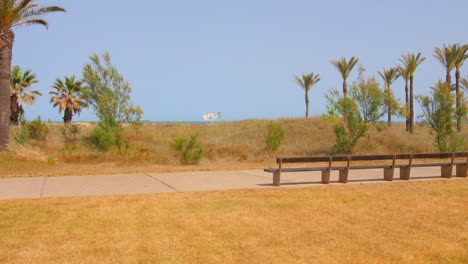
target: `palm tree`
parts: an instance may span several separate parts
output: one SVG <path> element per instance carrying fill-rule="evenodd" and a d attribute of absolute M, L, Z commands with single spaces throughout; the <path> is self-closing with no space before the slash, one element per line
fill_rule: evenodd
<path fill-rule="evenodd" d="M 47 29 L 48 23 L 41 17 L 47 13 L 60 12 L 65 12 L 65 9 L 55 6 L 40 7 L 32 0 L 2 0 L 0 3 L 0 150 L 5 150 L 9 148 L 9 139 L 10 95 L 11 62 L 12 56 L 12 51 L 14 40 L 14 33 L 12 29 L 18 26 L 35 24 L 44 25 Z"/>
<path fill-rule="evenodd" d="M 461 46 L 458 44 L 452 45 L 452 51 L 454 58 L 455 76 L 456 80 L 455 85 L 456 100 L 457 122 L 457 131 L 460 132 L 462 128 L 463 122 L 464 111 L 459 111 L 465 105 L 462 105 L 463 98 L 463 94 L 460 90 L 460 80 L 461 78 L 460 73 L 460 69 L 463 65 L 465 61 L 468 57 L 468 45 Z"/>
<path fill-rule="evenodd" d="M 455 58 L 453 52 L 453 47 L 456 45 L 450 46 L 448 46 L 448 47 L 444 44 L 442 49 L 438 47 L 437 46 L 434 50 L 434 55 L 433 55 L 443 66 L 446 70 L 446 84 L 447 82 L 450 87 L 451 85 L 451 72 L 454 68 L 455 66 L 454 61 L 455 63 Z"/>
<path fill-rule="evenodd" d="M 387 70 L 384 67 L 382 72 L 378 71 L 378 73 L 382 78 L 384 82 L 385 86 L 385 101 L 389 128 L 392 124 L 391 117 L 399 109 L 395 109 L 396 104 L 397 102 L 394 98 L 393 93 L 391 87 L 392 83 L 400 77 L 400 73 L 397 68 L 391 68 Z"/>
<path fill-rule="evenodd" d="M 413 134 L 414 116 L 414 83 L 413 85 L 414 78 L 414 74 L 417 68 L 425 59 L 425 57 L 421 57 L 421 53 L 417 53 L 419 54 L 412 54 L 402 55 L 402 57 L 400 60 L 408 71 L 409 72 L 410 94 L 409 103 L 410 109 L 409 119 L 410 117 L 409 124 L 409 132 Z"/>
<path fill-rule="evenodd" d="M 351 57 L 349 61 L 345 60 L 347 59 L 343 57 L 339 60 L 331 61 L 331 64 L 335 66 L 342 76 L 343 80 L 343 93 L 344 97 L 347 97 L 347 77 L 348 79 L 350 73 L 358 62 L 358 59 L 354 57 Z"/>
<path fill-rule="evenodd" d="M 468 90 L 468 75 L 465 79 L 464 77 L 460 82 L 461 82 L 461 87 L 462 87 L 467 90 Z"/>
<path fill-rule="evenodd" d="M 309 73 L 311 74 L 302 74 L 302 78 L 301 78 L 296 75 L 294 75 L 295 81 L 304 89 L 305 93 L 305 100 L 306 108 L 305 117 L 308 118 L 309 112 L 309 99 L 308 94 L 312 86 L 316 84 L 316 83 L 320 81 L 319 74 Z"/>
<path fill-rule="evenodd" d="M 407 68 L 401 66 L 397 66 L 397 68 L 401 77 L 404 79 L 405 83 L 405 106 L 406 126 L 406 130 L 408 133 L 409 129 L 409 124 L 410 120 L 409 115 L 410 111 L 409 110 L 410 105 L 409 102 L 409 88 L 408 84 L 409 82 L 410 76 L 409 72 Z"/>
<path fill-rule="evenodd" d="M 37 96 L 42 96 L 41 92 L 34 90 L 29 90 L 33 84 L 37 83 L 36 75 L 32 74 L 31 70 L 26 70 L 23 74 L 19 66 L 15 65 L 12 70 L 11 81 L 11 89 L 10 106 L 11 110 L 10 121 L 12 125 L 18 125 L 19 121 L 19 115 L 24 113 L 23 105 L 26 104 L 32 105 L 34 102 Z"/>
<path fill-rule="evenodd" d="M 53 95 L 50 102 L 53 103 L 53 107 L 59 106 L 59 114 L 64 110 L 64 115 L 63 119 L 65 124 L 71 123 L 73 115 L 81 112 L 82 108 L 86 106 L 84 101 L 82 97 L 83 83 L 75 80 L 75 76 L 67 77 L 65 76 L 64 82 L 59 78 L 57 78 L 52 87 L 57 91 L 50 91 L 49 94 Z"/>

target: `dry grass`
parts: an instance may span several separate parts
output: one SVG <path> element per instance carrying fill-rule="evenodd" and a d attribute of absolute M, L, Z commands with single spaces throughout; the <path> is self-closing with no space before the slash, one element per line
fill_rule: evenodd
<path fill-rule="evenodd" d="M 89 135 L 95 124 L 80 123 L 81 131 L 75 144 L 65 144 L 60 131 L 62 124 L 49 124 L 50 133 L 45 142 L 33 142 L 22 147 L 12 143 L 12 151 L 8 154 L 0 154 L 0 177 L 16 177 L 66 175 L 82 175 L 116 173 L 158 172 L 204 170 L 255 169 L 273 165 L 275 156 L 327 155 L 331 153 L 334 143 L 333 126 L 319 118 L 309 119 L 283 119 L 276 121 L 281 123 L 286 133 L 286 140 L 276 153 L 270 153 L 266 150 L 264 140 L 268 120 L 253 120 L 219 123 L 211 125 L 195 124 L 146 124 L 136 130 L 130 126 L 125 126 L 123 135 L 124 141 L 129 142 L 129 147 L 119 151 L 115 149 L 108 152 L 102 152 L 89 145 Z M 379 153 L 428 152 L 433 151 L 433 138 L 428 128 L 418 126 L 412 136 L 405 132 L 404 125 L 397 124 L 389 128 L 384 125 L 372 128 L 370 136 L 362 139 L 356 149 L 356 153 L 381 154 Z M 197 132 L 204 149 L 204 158 L 199 166 L 180 166 L 177 154 L 171 149 L 170 142 L 177 137 L 186 137 Z M 13 129 L 12 134 L 16 133 L 17 129 Z M 463 132 L 468 136 L 466 128 Z"/>
<path fill-rule="evenodd" d="M 0 262 L 7 263 L 246 263 L 468 263 L 468 187 L 463 180 L 435 181 L 356 185 L 285 189 L 251 190 L 144 195 L 91 198 L 61 198 L 30 200 L 0 201 Z"/>

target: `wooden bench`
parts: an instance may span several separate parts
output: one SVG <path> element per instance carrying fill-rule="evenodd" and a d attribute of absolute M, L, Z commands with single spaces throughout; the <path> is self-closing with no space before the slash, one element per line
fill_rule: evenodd
<path fill-rule="evenodd" d="M 279 168 L 268 168 L 263 171 L 273 173 L 273 186 L 280 186 L 280 181 L 281 173 L 296 172 L 321 171 L 321 182 L 327 185 L 330 181 L 330 172 L 333 170 L 339 170 L 339 182 L 343 183 L 347 183 L 349 170 L 374 169 L 383 169 L 383 176 L 385 181 L 392 181 L 394 177 L 394 172 L 395 168 L 400 168 L 400 179 L 409 181 L 410 177 L 411 168 L 418 167 L 441 167 L 441 177 L 446 178 L 452 177 L 453 166 L 456 166 L 456 177 L 467 177 L 468 157 L 468 152 L 456 152 L 454 153 L 431 153 L 409 154 L 381 155 L 363 155 L 341 156 L 298 157 L 279 157 L 275 160 Z M 328 163 L 328 166 L 316 167 L 288 167 L 286 168 L 282 165 L 292 163 L 290 164 L 304 163 Z M 357 161 L 388 161 L 389 164 L 379 165 L 356 165 L 352 166 L 351 163 Z M 423 162 L 415 164 L 414 160 L 436 160 L 436 159 L 440 161 L 430 163 Z M 345 163 L 347 165 L 336 166 L 332 163 L 337 162 Z M 462 161 L 454 161 L 457 159 L 464 158 Z M 439 162 L 444 159 L 448 160 L 444 162 Z M 404 160 L 403 164 L 400 160 Z"/>

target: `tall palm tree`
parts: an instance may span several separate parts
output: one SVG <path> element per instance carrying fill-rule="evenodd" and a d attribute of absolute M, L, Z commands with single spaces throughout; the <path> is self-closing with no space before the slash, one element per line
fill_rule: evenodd
<path fill-rule="evenodd" d="M 296 82 L 304 89 L 305 93 L 305 100 L 306 108 L 305 117 L 308 118 L 309 112 L 309 98 L 308 94 L 312 86 L 316 84 L 316 83 L 320 81 L 319 74 L 309 73 L 311 74 L 304 74 L 303 72 L 301 79 L 299 76 L 295 75 L 294 76 Z"/>
<path fill-rule="evenodd" d="M 13 28 L 23 25 L 39 24 L 45 26 L 47 29 L 48 22 L 41 17 L 47 13 L 60 12 L 64 12 L 65 9 L 55 6 L 40 7 L 32 0 L 1 0 L 0 5 L 0 150 L 6 150 L 9 146 L 10 100 L 10 89 L 11 67 L 12 51 L 14 40 Z"/>
<path fill-rule="evenodd" d="M 397 68 L 391 68 L 387 70 L 383 67 L 383 71 L 378 71 L 379 76 L 380 75 L 384 82 L 385 88 L 385 104 L 387 109 L 388 126 L 391 126 L 392 124 L 391 116 L 395 113 L 397 109 L 394 109 L 395 104 L 396 100 L 395 101 L 391 87 L 394 81 L 395 81 L 400 77 L 400 73 Z"/>
<path fill-rule="evenodd" d="M 457 122 L 457 130 L 459 133 L 462 129 L 463 123 L 464 111 L 460 111 L 461 107 L 465 107 L 462 105 L 463 99 L 463 94 L 460 90 L 460 80 L 461 82 L 460 70 L 468 56 L 467 51 L 468 53 L 468 45 L 461 46 L 458 44 L 452 45 L 452 51 L 454 58 L 455 76 L 456 80 L 455 85 L 456 100 Z"/>
<path fill-rule="evenodd" d="M 42 93 L 36 90 L 29 90 L 33 84 L 37 83 L 36 75 L 32 74 L 31 70 L 27 70 L 23 73 L 19 66 L 15 65 L 12 70 L 11 79 L 11 94 L 10 101 L 11 105 L 10 108 L 11 110 L 10 121 L 12 125 L 18 125 L 19 121 L 19 115 L 24 113 L 23 105 L 26 104 L 32 105 L 34 102 L 37 96 L 42 96 Z"/>
<path fill-rule="evenodd" d="M 451 46 L 447 46 L 444 44 L 442 49 L 438 47 L 437 46 L 434 50 L 434 55 L 433 55 L 442 65 L 445 68 L 446 72 L 446 84 L 447 82 L 450 88 L 451 85 L 451 72 L 454 68 L 455 66 L 454 61 L 455 63 L 455 58 L 453 52 L 453 48 L 455 45 Z"/>
<path fill-rule="evenodd" d="M 401 77 L 404 79 L 405 85 L 405 106 L 406 126 L 406 131 L 409 132 L 409 124 L 410 120 L 409 116 L 410 110 L 409 111 L 410 106 L 409 101 L 409 85 L 408 85 L 410 77 L 410 73 L 409 73 L 408 69 L 402 66 L 397 66 L 397 68 Z"/>
<path fill-rule="evenodd" d="M 63 82 L 60 78 L 57 78 L 52 87 L 56 90 L 48 93 L 53 95 L 50 102 L 53 103 L 53 107 L 59 107 L 59 114 L 64 110 L 64 115 L 63 119 L 65 124 L 71 123 L 73 115 L 81 112 L 82 108 L 86 106 L 82 96 L 83 87 L 82 86 L 83 82 L 75 80 L 75 76 L 65 77 Z"/>
<path fill-rule="evenodd" d="M 403 54 L 400 60 L 408 71 L 409 72 L 410 94 L 409 103 L 410 109 L 409 132 L 413 134 L 414 116 L 414 82 L 413 84 L 414 78 L 414 74 L 417 68 L 425 59 L 425 57 L 421 57 L 421 53 L 416 54 L 409 54 L 411 53 L 404 55 Z"/>
<path fill-rule="evenodd" d="M 349 61 L 345 60 L 347 59 L 343 57 L 339 60 L 331 61 L 331 64 L 335 66 L 335 68 L 339 71 L 342 76 L 343 80 L 343 93 L 344 97 L 347 97 L 347 77 L 348 79 L 350 73 L 358 62 L 359 61 L 356 57 L 351 57 Z"/>

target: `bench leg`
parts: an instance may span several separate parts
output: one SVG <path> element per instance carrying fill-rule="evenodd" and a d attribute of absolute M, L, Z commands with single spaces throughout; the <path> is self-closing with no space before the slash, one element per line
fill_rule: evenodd
<path fill-rule="evenodd" d="M 322 170 L 321 173 L 322 173 L 321 176 L 322 184 L 329 184 L 330 178 L 330 170 Z"/>
<path fill-rule="evenodd" d="M 400 170 L 400 179 L 403 180 L 408 180 L 410 179 L 410 175 L 411 167 L 401 167 Z"/>
<path fill-rule="evenodd" d="M 448 165 L 446 166 L 441 166 L 441 177 L 444 178 L 450 178 L 452 177 L 452 173 L 453 167 L 452 165 Z"/>
<path fill-rule="evenodd" d="M 276 186 L 280 186 L 280 173 L 279 171 L 277 172 L 273 172 L 273 185 Z"/>
<path fill-rule="evenodd" d="M 347 183 L 348 181 L 348 177 L 349 169 L 342 169 L 344 170 L 339 170 L 339 182 L 342 183 Z"/>
<path fill-rule="evenodd" d="M 393 181 L 394 175 L 394 169 L 393 167 L 391 168 L 384 168 L 384 180 L 387 181 Z"/>
<path fill-rule="evenodd" d="M 459 177 L 465 177 L 466 179 L 467 175 L 467 171 L 468 167 L 467 165 L 457 165 L 456 168 L 456 176 Z"/>

